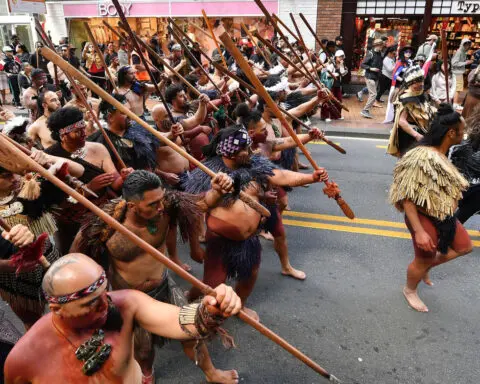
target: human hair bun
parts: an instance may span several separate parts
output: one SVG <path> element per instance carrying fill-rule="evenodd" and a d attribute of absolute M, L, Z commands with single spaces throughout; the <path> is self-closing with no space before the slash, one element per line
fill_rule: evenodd
<path fill-rule="evenodd" d="M 235 109 L 235 116 L 239 117 L 244 118 L 248 116 L 250 112 L 250 109 L 247 103 L 239 103 Z"/>
<path fill-rule="evenodd" d="M 445 103 L 441 103 L 437 111 L 438 116 L 443 116 L 451 114 L 455 112 L 451 104 Z"/>

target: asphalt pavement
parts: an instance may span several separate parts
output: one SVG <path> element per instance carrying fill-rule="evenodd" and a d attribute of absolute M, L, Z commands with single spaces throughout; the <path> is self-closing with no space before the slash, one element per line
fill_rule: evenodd
<path fill-rule="evenodd" d="M 412 257 L 411 241 L 402 222 L 402 215 L 387 203 L 387 195 L 395 159 L 385 154 L 386 140 L 335 138 L 332 140 L 344 147 L 348 155 L 342 155 L 326 145 L 315 144 L 307 145 L 319 165 L 327 168 L 331 178 L 339 184 L 344 197 L 358 217 L 354 222 L 346 219 L 334 201 L 323 194 L 321 185 L 299 188 L 289 194 L 291 211 L 286 213 L 285 220 L 292 265 L 307 272 L 307 281 L 301 282 L 281 275 L 279 261 L 270 242 L 262 240 L 263 258 L 257 285 L 247 304 L 259 313 L 262 323 L 283 337 L 345 383 L 358 384 L 478 384 L 480 375 L 477 355 L 480 344 L 480 331 L 477 302 L 480 292 L 476 277 L 480 268 L 477 261 L 479 251 L 435 269 L 430 273 L 435 287 L 420 286 L 419 293 L 429 307 L 430 313 L 420 314 L 409 308 L 402 294 L 406 268 Z M 217 339 L 209 347 L 215 366 L 224 369 L 237 369 L 241 378 L 240 383 L 257 384 L 303 384 L 328 382 L 312 370 L 235 317 L 225 324 L 237 343 L 237 349 L 226 351 Z M 185 357 L 179 342 L 172 342 L 157 353 L 156 366 L 157 384 L 205 383 L 201 371 Z M 480 219 L 474 218 L 467 223 L 476 246 L 480 245 Z M 187 249 L 182 246 L 181 259 L 192 264 L 194 276 L 202 277 L 202 266 L 188 259 Z M 189 287 L 176 278 L 183 287 Z"/>
<path fill-rule="evenodd" d="M 401 292 L 405 279 L 406 268 L 412 257 L 411 241 L 402 223 L 402 215 L 387 203 L 387 193 L 395 160 L 385 153 L 386 140 L 349 139 L 342 137 L 333 139 L 347 150 L 347 155 L 342 155 L 325 145 L 308 145 L 318 164 L 327 168 L 332 179 L 340 185 L 344 197 L 356 214 L 359 224 L 344 219 L 336 203 L 323 194 L 321 185 L 299 188 L 290 194 L 291 211 L 285 216 L 286 222 L 297 223 L 286 227 L 292 265 L 307 272 L 307 281 L 301 282 L 282 276 L 278 259 L 270 242 L 263 241 L 263 258 L 258 282 L 248 304 L 259 313 L 262 322 L 301 350 L 344 383 L 359 384 L 478 384 L 480 375 L 477 355 L 480 344 L 480 331 L 477 300 L 480 292 L 477 282 L 479 251 L 433 270 L 431 276 L 435 284 L 433 288 L 421 284 L 419 292 L 431 311 L 426 314 L 418 313 L 409 308 Z M 230 319 L 225 326 L 236 339 L 237 349 L 225 351 L 217 340 L 210 347 L 213 361 L 218 368 L 236 368 L 243 383 L 279 384 L 284 383 L 306 384 L 328 382 L 312 370 L 238 319 Z M 179 343 L 173 342 L 158 353 L 156 362 L 157 384 L 202 383 L 201 371 L 184 356 Z M 474 231 L 476 243 L 480 240 L 479 232 L 480 220 L 474 218 L 466 226 Z M 202 277 L 202 267 L 192 262 L 194 275 Z M 188 262 L 187 253 L 183 251 L 183 260 Z"/>

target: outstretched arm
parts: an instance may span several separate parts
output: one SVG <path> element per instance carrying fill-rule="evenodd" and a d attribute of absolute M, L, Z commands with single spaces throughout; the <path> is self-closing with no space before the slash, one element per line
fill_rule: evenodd
<path fill-rule="evenodd" d="M 127 299 L 128 301 L 128 306 L 132 308 L 134 312 L 134 319 L 141 327 L 150 332 L 167 338 L 185 340 L 200 335 L 194 324 L 184 324 L 185 331 L 180 325 L 179 317 L 181 308 L 155 300 L 142 292 L 134 290 L 129 290 Z M 206 309 L 211 316 L 222 316 L 226 318 L 236 314 L 240 311 L 242 303 L 240 299 L 231 287 L 222 284 L 215 288 L 216 298 L 209 296 L 205 296 L 201 303 Z"/>
<path fill-rule="evenodd" d="M 272 151 L 280 151 L 298 146 L 291 136 L 287 138 L 279 138 L 272 140 Z M 324 136 L 323 132 L 317 129 L 318 128 L 314 128 L 307 134 L 301 134 L 297 135 L 303 145 L 315 139 L 320 139 Z"/>
<path fill-rule="evenodd" d="M 320 168 L 316 170 L 311 174 L 305 174 L 281 169 L 277 169 L 273 170 L 274 175 L 269 177 L 269 181 L 273 184 L 279 186 L 287 186 L 294 187 L 301 186 L 317 182 L 324 181 L 328 181 L 328 173 L 324 168 Z"/>

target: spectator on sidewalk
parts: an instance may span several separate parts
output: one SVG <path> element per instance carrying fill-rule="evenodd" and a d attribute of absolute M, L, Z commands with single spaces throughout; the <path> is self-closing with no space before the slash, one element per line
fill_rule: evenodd
<path fill-rule="evenodd" d="M 4 70 L 4 60 L 0 60 L 0 84 L 1 104 L 2 106 L 6 105 L 6 91 L 10 89 L 9 86 L 8 78 L 7 74 Z"/>
<path fill-rule="evenodd" d="M 11 44 L 9 46 L 11 47 L 12 51 L 13 52 L 17 51 L 16 50 L 17 45 L 20 44 L 20 40 L 16 34 L 13 34 L 11 38 Z"/>
<path fill-rule="evenodd" d="M 377 94 L 377 87 L 379 79 L 383 64 L 383 60 L 381 51 L 384 45 L 383 39 L 375 39 L 373 45 L 373 49 L 367 53 L 361 65 L 361 66 L 365 71 L 366 84 L 369 92 L 369 97 L 366 104 L 361 112 L 361 115 L 366 118 L 373 118 L 370 112 L 370 110 L 373 106 L 375 102 Z"/>
<path fill-rule="evenodd" d="M 471 47 L 472 43 L 468 38 L 464 38 L 461 42 L 460 46 L 453 57 L 451 61 L 452 71 L 456 78 L 456 91 L 454 99 L 454 109 L 461 109 L 459 105 L 460 103 L 460 94 L 464 89 L 464 75 L 466 71 L 466 66 L 467 66 L 473 63 L 473 60 L 467 60 L 467 53 Z"/>
<path fill-rule="evenodd" d="M 113 58 L 118 56 L 117 52 L 115 51 L 113 42 L 109 42 L 111 43 L 108 43 L 106 51 L 104 57 L 105 62 L 107 66 L 110 66 L 113 59 Z"/>
<path fill-rule="evenodd" d="M 395 60 L 396 52 L 394 47 L 388 47 L 386 53 L 386 54 L 383 60 L 382 67 L 382 71 L 380 75 L 379 84 L 376 101 L 380 103 L 383 102 L 381 98 L 385 92 L 385 91 L 389 91 L 392 83 L 393 72 L 395 65 Z"/>
<path fill-rule="evenodd" d="M 335 38 L 335 47 L 336 51 L 342 50 L 343 51 L 344 51 L 343 46 L 343 37 L 340 35 Z"/>
<path fill-rule="evenodd" d="M 22 64 L 24 62 L 29 62 L 30 58 L 30 54 L 27 47 L 23 44 L 18 44 L 16 47 L 16 56 Z"/>
<path fill-rule="evenodd" d="M 129 65 L 129 59 L 127 49 L 127 45 L 125 41 L 123 39 L 120 43 L 120 47 L 117 53 L 118 54 L 119 64 L 120 67 L 127 66 Z"/>
<path fill-rule="evenodd" d="M 426 58 L 429 57 L 433 44 L 437 42 L 439 37 L 433 34 L 432 34 L 427 37 L 427 38 L 425 42 L 418 49 L 415 56 L 415 60 L 418 60 L 419 56 L 422 55 Z M 436 54 L 435 56 L 432 58 L 435 58 Z"/>
<path fill-rule="evenodd" d="M 4 66 L 4 70 L 7 74 L 9 84 L 13 97 L 13 105 L 19 108 L 23 108 L 20 102 L 20 89 L 18 83 L 18 75 L 22 68 L 21 64 L 15 59 L 13 50 L 11 46 L 7 45 L 3 47 L 3 51 L 5 54 Z"/>
<path fill-rule="evenodd" d="M 334 62 L 329 63 L 326 68 L 326 76 L 333 77 L 333 84 L 331 88 L 332 94 L 342 103 L 342 79 L 348 72 L 344 62 L 345 58 L 345 54 L 343 50 L 338 50 L 335 54 Z M 336 105 L 325 103 L 321 109 L 321 119 L 328 123 L 332 120 L 343 120 L 342 115 L 341 117 L 342 109 Z"/>
<path fill-rule="evenodd" d="M 28 62 L 24 62 L 22 65 L 22 71 L 19 73 L 18 77 L 18 81 L 21 92 L 22 97 L 23 96 L 23 92 L 30 87 L 31 87 L 32 82 L 31 77 L 32 67 Z"/>
<path fill-rule="evenodd" d="M 447 102 L 446 81 L 444 71 L 444 67 L 442 63 L 437 63 L 437 72 L 432 78 L 432 86 L 430 91 L 430 95 L 433 101 L 439 105 Z M 451 102 L 456 90 L 456 78 L 452 74 L 451 67 L 449 63 L 448 68 L 449 97 L 449 101 Z"/>
<path fill-rule="evenodd" d="M 80 60 L 76 57 L 75 52 L 75 48 L 70 46 L 66 44 L 65 44 L 61 46 L 61 54 L 64 60 L 68 62 L 73 66 L 78 69 L 80 68 Z"/>

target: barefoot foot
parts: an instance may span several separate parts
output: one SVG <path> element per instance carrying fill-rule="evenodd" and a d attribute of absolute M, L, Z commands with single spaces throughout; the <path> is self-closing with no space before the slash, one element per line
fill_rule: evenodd
<path fill-rule="evenodd" d="M 183 263 L 181 262 L 179 258 L 172 258 L 171 260 L 175 262 L 178 265 L 182 267 L 185 271 L 190 272 L 192 268 L 189 264 Z"/>
<path fill-rule="evenodd" d="M 411 290 L 404 286 L 403 293 L 409 305 L 414 309 L 420 312 L 428 312 L 428 308 L 427 307 L 419 297 L 416 291 L 417 290 Z"/>
<path fill-rule="evenodd" d="M 434 286 L 434 284 L 431 280 L 429 274 L 429 272 L 427 272 L 423 278 L 424 283 L 430 286 Z"/>
<path fill-rule="evenodd" d="M 263 230 L 259 233 L 259 237 L 260 236 L 269 241 L 273 241 L 274 239 L 273 235 L 269 232 L 263 231 Z"/>
<path fill-rule="evenodd" d="M 290 266 L 288 269 L 282 269 L 282 275 L 287 276 L 300 280 L 305 280 L 306 276 L 306 274 L 302 271 L 295 269 L 294 268 Z"/>
<path fill-rule="evenodd" d="M 259 322 L 260 320 L 259 316 L 256 311 L 253 310 L 246 307 L 243 307 L 243 310 L 244 312 L 255 320 Z"/>
<path fill-rule="evenodd" d="M 237 371 L 235 370 L 224 371 L 222 370 L 216 369 L 211 373 L 206 373 L 206 379 L 208 383 L 232 384 L 237 384 L 239 381 L 239 376 Z"/>

